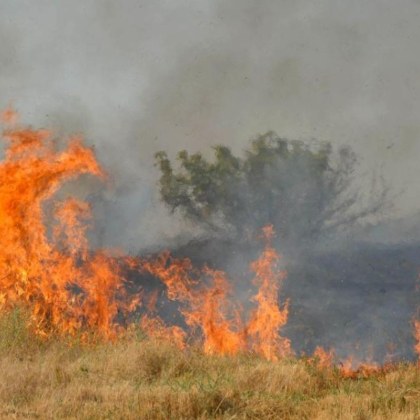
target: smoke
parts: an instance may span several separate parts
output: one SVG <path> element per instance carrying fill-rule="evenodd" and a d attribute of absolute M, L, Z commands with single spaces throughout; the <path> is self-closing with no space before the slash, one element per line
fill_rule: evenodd
<path fill-rule="evenodd" d="M 12 101 L 22 113 L 25 121 L 58 128 L 61 133 L 83 132 L 96 148 L 101 160 L 113 175 L 115 200 L 102 197 L 107 223 L 102 221 L 105 242 L 120 245 L 150 244 L 171 237 L 178 231 L 160 205 L 155 193 L 156 174 L 152 165 L 152 154 L 161 148 L 173 155 L 178 149 L 205 150 L 212 144 L 224 143 L 238 151 L 245 148 L 250 137 L 273 128 L 282 137 L 323 140 L 352 145 L 364 160 L 363 170 L 381 165 L 391 187 L 405 191 L 399 199 L 397 209 L 401 216 L 415 212 L 419 186 L 414 180 L 418 172 L 416 157 L 419 152 L 419 81 L 420 60 L 415 52 L 420 30 L 418 26 L 419 2 L 405 0 L 397 5 L 391 1 L 351 2 L 325 0 L 314 3 L 309 1 L 179 1 L 175 2 L 127 1 L 120 4 L 110 1 L 85 1 L 82 7 L 70 1 L 42 0 L 38 2 L 4 0 L 0 6 L 0 58 L 2 69 L 0 76 L 1 107 Z M 150 227 L 150 216 L 158 213 L 154 223 Z"/>
<path fill-rule="evenodd" d="M 418 242 L 418 197 L 420 193 L 418 156 L 420 152 L 420 57 L 418 53 L 420 2 L 412 0 L 335 1 L 285 0 L 276 2 L 267 0 L 179 0 L 175 1 L 129 0 L 118 2 L 107 0 L 88 0 L 83 2 L 44 0 L 3 0 L 0 5 L 0 108 L 12 103 L 20 112 L 24 122 L 53 128 L 59 135 L 82 133 L 94 147 L 110 177 L 105 189 L 94 183 L 70 185 L 67 191 L 76 191 L 95 203 L 97 235 L 93 238 L 98 245 L 117 246 L 134 251 L 161 245 L 170 246 L 198 233 L 192 227 L 169 215 L 157 196 L 156 183 L 159 175 L 153 164 L 153 153 L 164 149 L 172 158 L 179 149 L 208 152 L 214 144 L 228 145 L 237 153 L 247 148 L 251 137 L 272 129 L 285 138 L 325 140 L 337 146 L 350 145 L 362 159 L 358 180 L 362 189 L 371 187 L 362 176 L 375 168 L 381 168 L 386 182 L 395 191 L 402 191 L 396 202 L 395 214 L 399 219 L 388 225 L 383 224 L 354 234 L 363 238 L 400 244 L 408 238 Z M 335 269 L 332 291 L 321 293 L 329 284 L 320 282 L 318 295 L 312 285 L 330 271 L 332 262 L 323 260 L 317 274 L 309 275 L 308 266 L 291 275 L 298 287 L 288 289 L 298 308 L 307 305 L 301 314 L 292 305 L 290 334 L 304 336 L 292 326 L 303 325 L 301 319 L 321 323 L 311 332 L 336 345 L 342 338 L 343 323 L 350 311 L 330 304 L 317 318 L 316 301 L 340 301 L 343 291 L 338 285 L 345 278 L 355 295 L 347 294 L 348 302 L 357 302 L 363 292 L 358 280 L 370 263 L 348 257 L 343 250 L 342 270 Z M 237 273 L 249 255 L 228 248 L 231 253 L 219 258 L 221 265 Z M 411 250 L 400 249 L 386 268 L 410 260 L 410 269 L 396 273 L 405 278 L 414 274 Z M 395 309 L 395 301 L 390 297 L 377 320 L 394 311 L 405 320 L 408 315 Z M 338 324 L 324 334 L 323 325 L 335 310 Z M 211 244 L 200 255 L 210 252 L 216 264 L 218 246 Z M 359 268 L 348 278 L 342 272 L 355 264 Z M 356 330 L 367 336 L 371 330 L 355 322 Z M 373 325 L 381 336 L 383 321 Z M 377 309 L 385 302 L 379 298 L 372 304 Z M 378 267 L 384 261 L 382 257 L 372 257 Z M 362 307 L 372 305 L 365 293 Z M 314 338 L 308 346 L 319 343 Z M 191 246 L 183 251 L 190 254 Z"/>

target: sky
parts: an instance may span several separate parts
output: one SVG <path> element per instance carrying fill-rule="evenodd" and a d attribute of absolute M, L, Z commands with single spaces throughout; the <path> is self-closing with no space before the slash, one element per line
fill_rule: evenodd
<path fill-rule="evenodd" d="M 284 138 L 329 141 L 336 145 L 351 145 L 361 157 L 360 178 L 370 171 L 382 171 L 386 181 L 398 195 L 395 205 L 395 217 L 403 217 L 418 213 L 420 201 L 420 55 L 417 48 L 420 35 L 420 0 L 414 0 L 193 0 L 83 0 L 0 0 L 0 109 L 12 104 L 20 112 L 22 121 L 39 126 L 54 128 L 60 134 L 83 133 L 89 144 L 94 146 L 100 160 L 113 176 L 112 189 L 100 193 L 102 204 L 97 212 L 104 242 L 132 247 L 152 245 L 156 240 L 174 235 L 178 229 L 159 202 L 156 185 L 158 174 L 153 165 L 153 154 L 163 148 L 172 156 L 180 149 L 208 151 L 213 144 L 227 144 L 239 153 L 248 146 L 250 138 L 272 129 Z"/>

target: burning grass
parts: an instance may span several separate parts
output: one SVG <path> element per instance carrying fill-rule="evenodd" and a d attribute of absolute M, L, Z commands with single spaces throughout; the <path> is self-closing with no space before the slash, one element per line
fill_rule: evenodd
<path fill-rule="evenodd" d="M 141 301 L 141 293 L 128 293 L 126 280 L 121 270 L 121 265 L 153 275 L 166 285 L 168 299 L 181 302 L 183 317 L 190 330 L 199 330 L 203 338 L 204 351 L 208 354 L 234 354 L 249 348 L 271 360 L 291 352 L 290 342 L 279 335 L 279 330 L 287 321 L 288 307 L 280 308 L 278 304 L 278 291 L 281 281 L 285 276 L 278 264 L 280 257 L 269 242 L 275 231 L 269 226 L 263 229 L 266 246 L 260 258 L 250 266 L 255 275 L 254 283 L 259 289 L 254 299 L 258 306 L 248 320 L 243 319 L 239 306 L 231 297 L 230 283 L 224 272 L 208 268 L 195 269 L 189 259 L 175 260 L 167 252 L 152 260 L 125 256 L 115 257 L 108 250 L 90 250 L 86 234 L 90 212 L 89 204 L 73 197 L 58 203 L 54 195 L 64 183 L 85 174 L 101 178 L 106 177 L 92 150 L 86 147 L 80 139 L 70 139 L 63 150 L 58 150 L 50 132 L 17 126 L 10 110 L 5 119 L 10 126 L 2 133 L 6 143 L 4 160 L 0 164 L 0 233 L 2 247 L 0 251 L 0 311 L 9 310 L 19 305 L 31 311 L 31 325 L 37 334 L 45 338 L 57 333 L 67 337 L 79 335 L 87 341 L 92 330 L 96 336 L 106 340 L 117 340 L 129 318 L 140 306 L 149 307 L 151 302 Z M 175 338 L 182 348 L 186 333 L 175 326 L 166 327 L 161 321 L 146 314 L 140 323 L 151 336 L 166 334 Z M 52 208 L 53 217 L 47 223 L 45 216 L 46 205 Z"/>
<path fill-rule="evenodd" d="M 233 356 L 207 355 L 198 346 L 181 350 L 167 341 L 148 339 L 139 328 L 128 331 L 118 342 L 87 345 L 73 338 L 69 342 L 54 336 L 46 341 L 32 334 L 27 328 L 27 314 L 21 310 L 14 310 L 0 319 L 0 418 L 89 418 L 94 419 L 110 418 L 133 419 L 203 418 L 345 419 L 415 419 L 420 417 L 420 369 L 413 364 L 400 364 L 367 376 L 363 375 L 347 378 L 336 368 L 318 366 L 308 359 L 285 358 L 274 362 L 249 354 Z"/>
<path fill-rule="evenodd" d="M 168 252 L 154 258 L 136 258 L 125 255 L 115 256 L 107 250 L 91 250 L 86 237 L 90 209 L 88 204 L 73 197 L 57 204 L 53 197 L 62 184 L 83 174 L 104 178 L 104 173 L 91 149 L 85 147 L 80 139 L 72 139 L 63 150 L 57 150 L 50 134 L 45 131 L 13 126 L 2 134 L 7 143 L 4 160 L 0 164 L 0 234 L 2 246 L 0 253 L 0 408 L 0 418 L 212 418 L 418 418 L 420 414 L 420 383 L 418 366 L 407 364 L 384 366 L 361 364 L 353 365 L 350 358 L 337 366 L 333 350 L 318 349 L 312 357 L 294 358 L 290 340 L 280 334 L 288 318 L 288 300 L 279 304 L 279 292 L 286 273 L 281 266 L 281 257 L 272 245 L 273 228 L 268 226 L 263 229 L 265 246 L 260 255 L 249 267 L 254 277 L 253 309 L 247 315 L 233 297 L 232 286 L 225 273 L 208 267 L 195 268 L 189 259 L 176 260 Z M 165 324 L 154 311 L 156 297 L 145 301 L 141 292 L 130 292 L 122 266 L 154 276 L 165 285 L 167 298 L 178 301 L 187 328 Z M 420 352 L 420 323 L 415 321 L 416 352 Z M 53 216 L 47 224 L 44 209 L 49 206 Z M 16 119 L 10 111 L 6 119 L 9 124 L 16 124 Z M 132 315 L 144 313 L 136 322 Z"/>

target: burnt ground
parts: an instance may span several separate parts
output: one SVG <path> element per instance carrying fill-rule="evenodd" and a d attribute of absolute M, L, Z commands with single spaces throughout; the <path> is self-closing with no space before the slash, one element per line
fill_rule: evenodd
<path fill-rule="evenodd" d="M 305 251 L 298 257 L 285 257 L 284 261 L 288 274 L 280 294 L 280 301 L 290 298 L 290 308 L 289 321 L 281 333 L 291 339 L 295 353 L 311 353 L 317 345 L 335 348 L 338 355 L 344 357 L 352 354 L 361 359 L 372 359 L 382 362 L 389 353 L 394 360 L 414 359 L 412 319 L 420 302 L 420 293 L 415 292 L 420 266 L 420 244 L 386 246 L 368 243 L 359 243 L 332 251 L 313 252 Z M 191 242 L 173 251 L 175 257 L 189 257 L 197 267 L 206 265 L 227 271 L 234 286 L 234 299 L 241 302 L 246 312 L 251 306 L 249 298 L 255 291 L 251 283 L 252 276 L 249 272 L 249 262 L 255 259 L 261 250 L 261 244 L 251 245 L 218 240 L 205 240 Z M 135 274 L 131 279 L 148 293 L 159 289 L 157 312 L 168 322 L 185 326 L 178 310 L 179 303 L 166 300 L 163 285 L 151 276 Z"/>

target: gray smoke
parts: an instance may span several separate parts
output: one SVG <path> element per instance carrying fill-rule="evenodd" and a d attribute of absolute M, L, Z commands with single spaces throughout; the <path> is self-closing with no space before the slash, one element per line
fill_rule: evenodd
<path fill-rule="evenodd" d="M 114 178 L 113 192 L 101 197 L 105 203 L 98 213 L 108 220 L 99 220 L 105 243 L 134 247 L 145 246 L 168 239 L 180 231 L 159 204 L 155 186 L 157 174 L 152 165 L 152 154 L 163 148 L 173 155 L 178 149 L 207 150 L 211 144 L 224 143 L 238 151 L 247 147 L 249 137 L 273 129 L 283 137 L 306 139 L 314 138 L 353 146 L 363 158 L 361 173 L 381 166 L 388 183 L 397 190 L 405 189 L 397 202 L 396 215 L 402 217 L 417 212 L 419 135 L 420 60 L 416 51 L 420 28 L 418 24 L 420 5 L 417 1 L 404 0 L 397 4 L 390 0 L 352 1 L 257 1 L 253 0 L 219 1 L 87 1 L 83 2 L 43 0 L 38 1 L 4 0 L 0 6 L 0 107 L 11 102 L 21 111 L 24 122 L 54 127 L 61 133 L 83 132 Z"/>
<path fill-rule="evenodd" d="M 283 138 L 328 140 L 335 145 L 351 145 L 362 159 L 358 182 L 361 189 L 370 187 L 365 174 L 380 168 L 387 183 L 395 192 L 402 191 L 395 203 L 394 221 L 354 231 L 352 236 L 395 245 L 388 259 L 388 250 L 344 251 L 336 258 L 330 256 L 295 267 L 291 273 L 292 283 L 285 288 L 295 297 L 289 335 L 308 337 L 316 331 L 308 346 L 329 342 L 336 346 L 343 341 L 344 330 L 350 343 L 355 337 L 382 336 L 381 348 L 389 341 L 383 334 L 384 324 L 394 325 L 391 334 L 406 325 L 403 342 L 407 343 L 408 321 L 416 302 L 411 294 L 415 273 L 415 248 L 398 247 L 403 242 L 420 240 L 418 201 L 420 191 L 418 157 L 420 153 L 420 57 L 418 53 L 420 2 L 415 0 L 281 0 L 179 0 L 175 1 L 137 0 L 88 0 L 81 2 L 69 0 L 1 0 L 0 8 L 0 108 L 12 103 L 20 112 L 24 122 L 54 128 L 58 135 L 83 133 L 113 178 L 105 188 L 92 181 L 67 187 L 94 201 L 99 235 L 94 238 L 99 245 L 120 246 L 133 251 L 164 244 L 169 246 L 198 233 L 192 227 L 169 214 L 158 198 L 156 185 L 159 174 L 153 166 L 153 154 L 163 148 L 172 158 L 179 149 L 208 152 L 213 144 L 226 144 L 237 153 L 247 148 L 251 137 L 274 129 Z M 240 271 L 249 255 L 237 256 L 233 253 L 229 262 L 223 254 L 222 262 L 233 271 Z M 394 279 L 404 277 L 404 284 L 399 292 Z M 325 325 L 331 320 L 338 324 L 334 327 Z M 375 313 L 376 318 L 365 317 L 366 313 Z M 309 331 L 298 330 L 304 324 Z M 309 320 L 317 325 L 310 329 Z"/>

